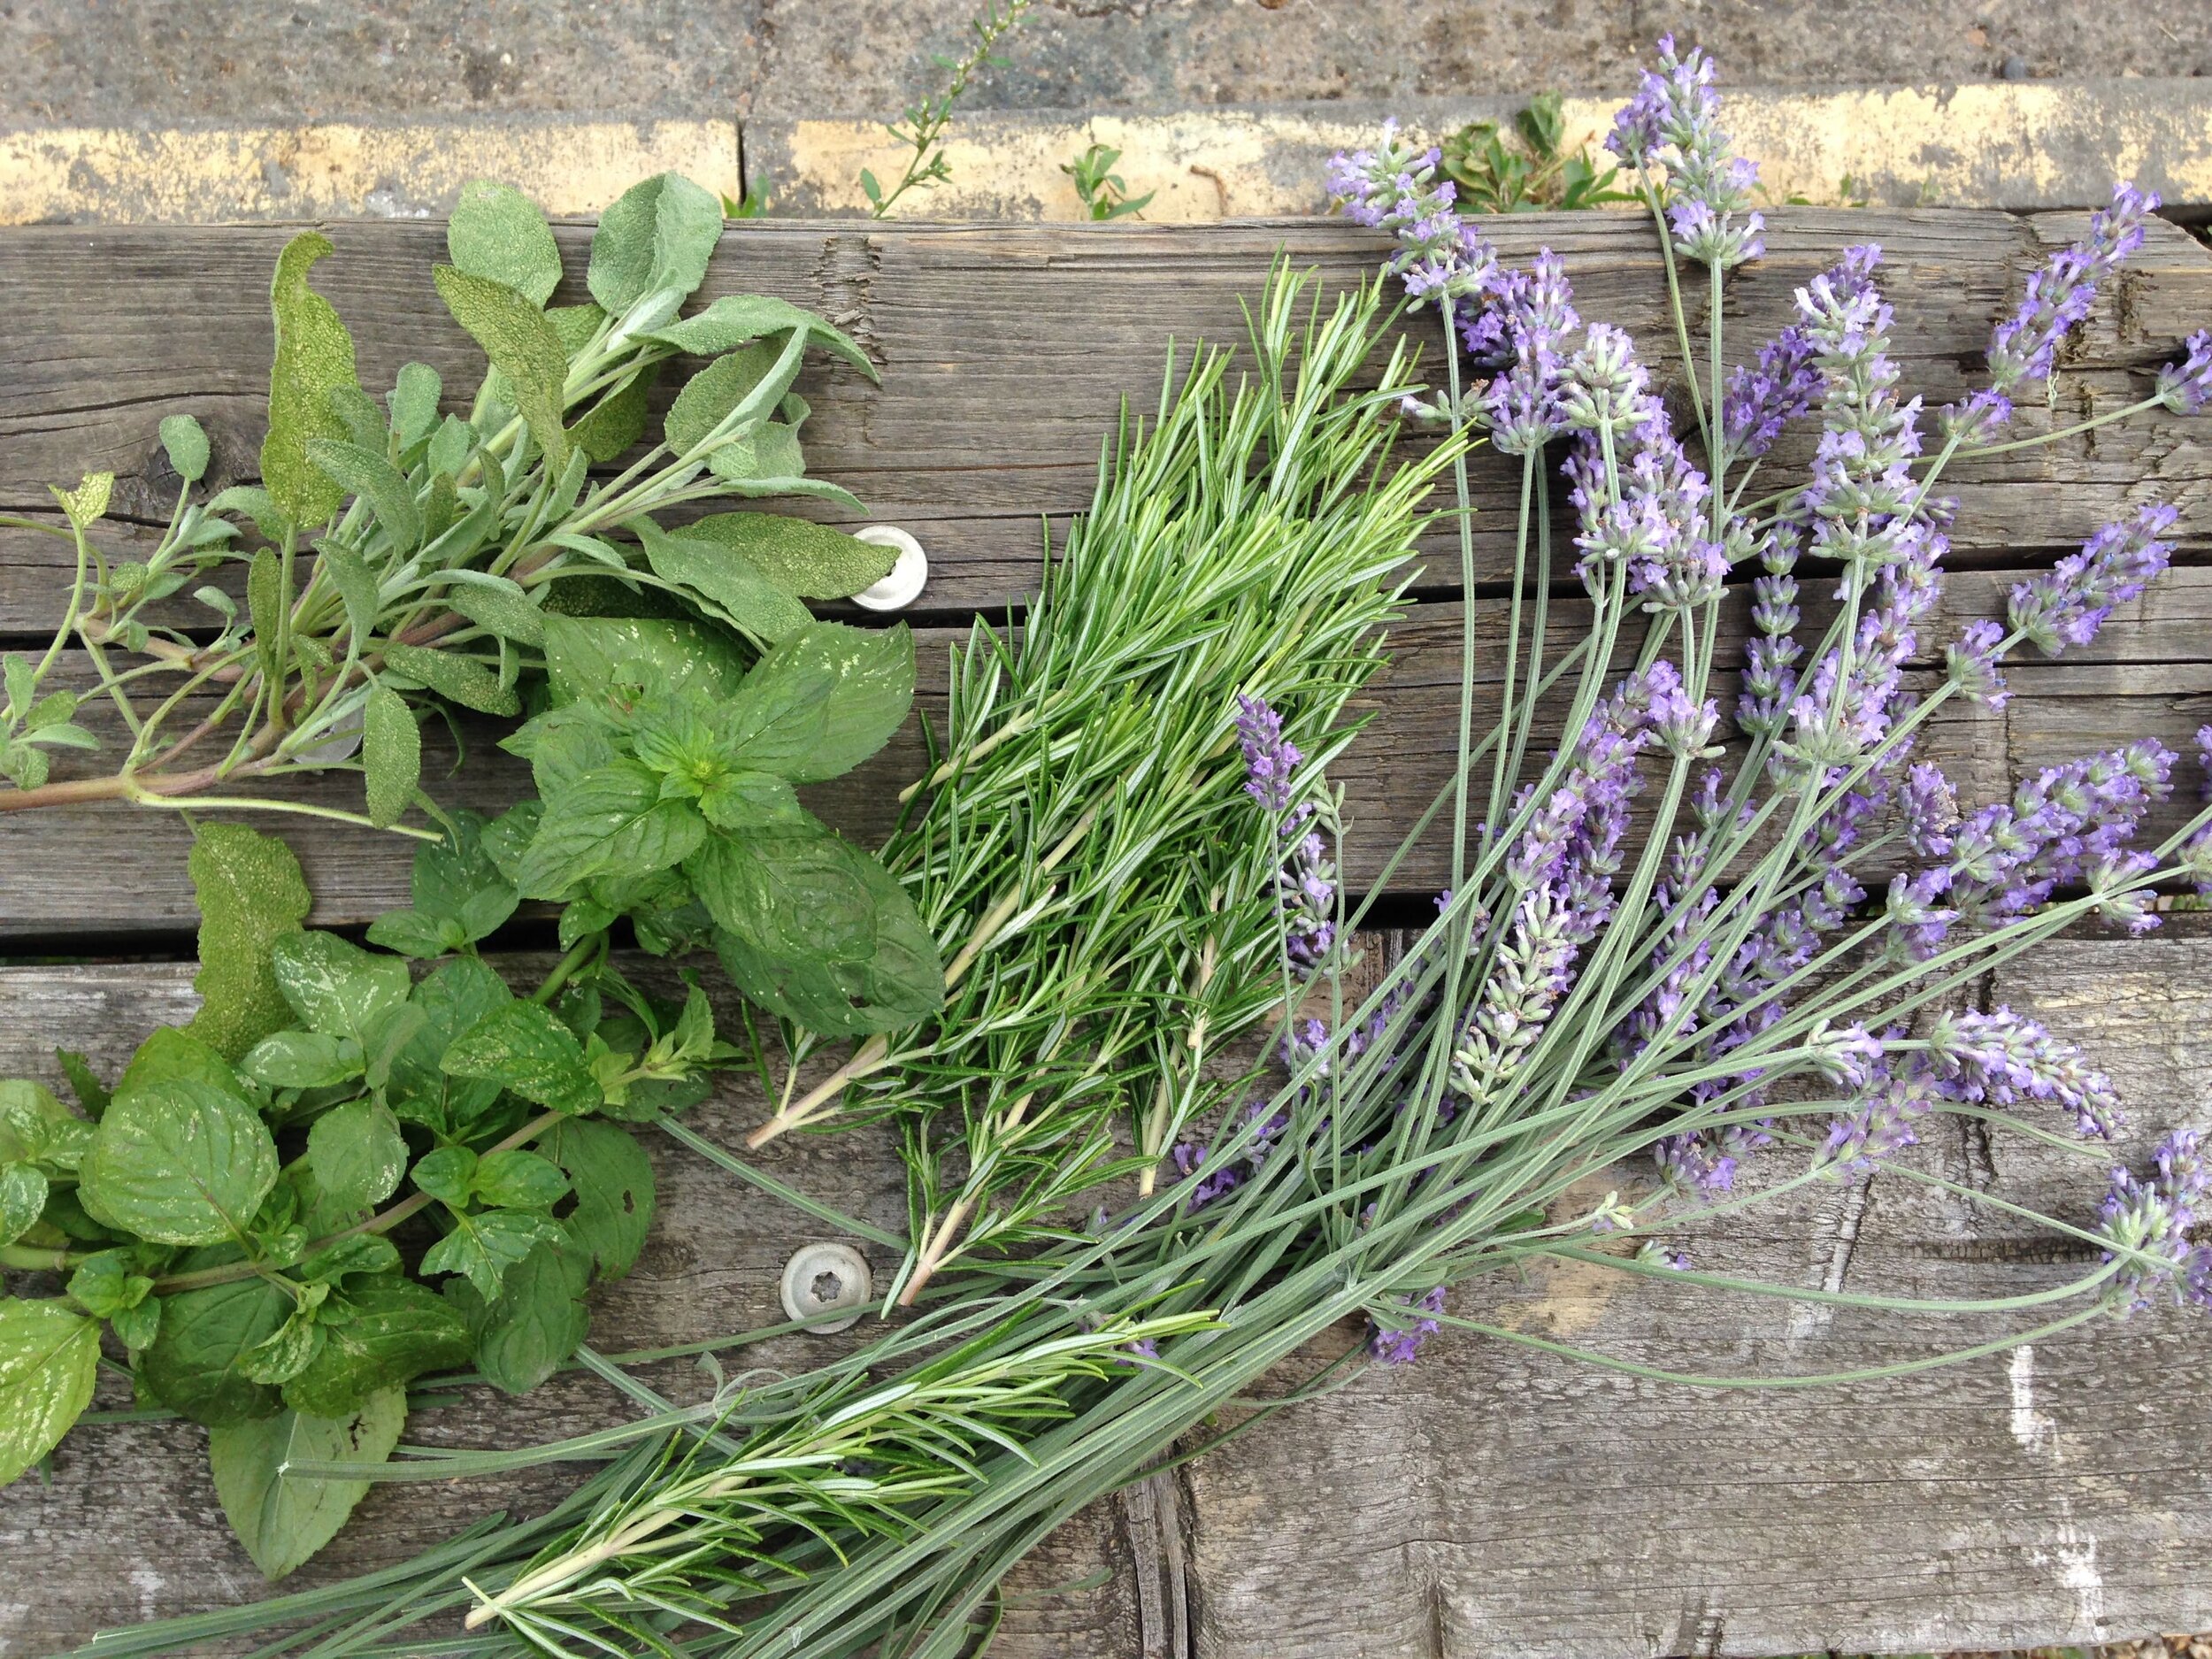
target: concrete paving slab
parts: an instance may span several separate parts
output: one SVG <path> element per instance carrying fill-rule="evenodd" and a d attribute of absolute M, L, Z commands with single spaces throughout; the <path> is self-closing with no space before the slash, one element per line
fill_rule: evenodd
<path fill-rule="evenodd" d="M 896 111 L 932 85 L 931 55 L 960 50 L 979 0 L 0 0 L 0 118 L 19 125 L 97 126 L 347 119 L 420 119 L 441 114 L 567 112 L 653 118 Z M 1654 38 L 1669 27 L 1715 51 L 1729 82 L 1763 86 L 1918 85 L 2021 77 L 2078 81 L 2212 73 L 2212 6 L 2197 0 L 1038 0 L 1029 23 L 972 93 L 972 108 L 1142 108 L 1528 94 L 1548 88 L 1623 91 Z"/>
<path fill-rule="evenodd" d="M 2058 85 L 2033 82 L 1873 89 L 1730 88 L 1724 116 L 1740 153 L 1757 158 L 1769 198 L 1839 204 L 1847 176 L 1855 196 L 1886 206 L 1947 205 L 2022 209 L 2092 205 L 2108 199 L 2114 180 L 2129 177 L 2176 204 L 2212 204 L 2212 79 L 2164 79 Z M 1083 211 L 1064 165 L 1095 142 L 1123 151 L 1117 168 L 1132 196 L 1155 192 L 1147 219 L 1179 221 L 1325 211 L 1323 164 L 1331 153 L 1370 142 L 1386 113 L 1395 113 L 1413 133 L 1437 139 L 1474 119 L 1506 119 L 1518 101 L 1406 99 L 1394 104 L 1343 103 L 1268 110 L 973 115 L 957 124 L 947 149 L 951 180 L 908 196 L 899 208 L 906 217 L 1070 219 Z M 755 119 L 745 123 L 746 177 L 751 190 L 768 188 L 778 211 L 827 215 L 866 211 L 857 175 L 866 166 L 888 184 L 905 159 L 878 121 L 845 119 Z M 1563 105 L 1569 147 L 1601 139 L 1621 100 L 1608 95 L 1570 97 Z"/>
<path fill-rule="evenodd" d="M 664 169 L 682 172 L 709 188 L 734 194 L 740 189 L 738 127 L 731 119 L 613 122 L 540 118 L 525 119 L 198 127 L 148 130 L 88 127 L 0 131 L 0 223 L 74 222 L 201 223 L 338 217 L 425 217 L 445 213 L 467 179 L 489 176 L 512 183 L 556 216 L 595 213 L 638 180 Z"/>

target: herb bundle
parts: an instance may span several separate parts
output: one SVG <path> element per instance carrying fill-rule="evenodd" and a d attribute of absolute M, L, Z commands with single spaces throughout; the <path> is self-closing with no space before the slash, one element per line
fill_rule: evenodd
<path fill-rule="evenodd" d="M 794 378 L 818 343 L 873 373 L 850 341 L 785 302 L 732 296 L 680 319 L 722 228 L 712 198 L 672 175 L 641 184 L 609 210 L 594 238 L 588 303 L 545 310 L 562 268 L 546 222 L 514 191 L 472 185 L 450 226 L 439 291 L 492 364 L 465 416 L 441 412 L 438 375 L 411 363 L 380 408 L 356 383 L 352 342 L 304 275 L 330 244 L 296 237 L 279 259 L 265 486 L 190 499 L 211 459 L 198 426 L 173 416 L 162 434 L 186 491 L 155 553 L 142 565 L 111 560 L 94 540 L 108 480 L 58 494 L 79 558 L 68 610 L 43 660 L 7 659 L 7 807 L 113 797 L 165 808 L 264 807 L 392 826 L 420 807 L 411 906 L 376 918 L 364 947 L 303 926 L 311 902 L 289 850 L 238 824 L 199 824 L 190 866 L 203 915 L 199 1015 L 147 1039 L 111 1090 L 66 1056 L 81 1116 L 32 1081 L 0 1083 L 0 1267 L 59 1275 L 59 1295 L 0 1300 L 0 1480 L 42 1459 L 87 1407 L 108 1327 L 143 1404 L 208 1425 L 219 1494 L 256 1562 L 279 1578 L 332 1537 L 366 1486 L 286 1484 L 280 1465 L 311 1448 L 356 1467 L 382 1461 L 398 1441 L 412 1378 L 461 1366 L 512 1393 L 534 1387 L 583 1340 L 588 1286 L 634 1261 L 654 1211 L 650 1168 L 626 1125 L 662 1124 L 706 1094 L 708 1070 L 735 1061 L 695 979 L 677 1001 L 639 990 L 608 959 L 618 925 L 657 956 L 715 955 L 758 1007 L 841 1033 L 913 1022 L 942 1002 L 943 968 L 904 888 L 799 804 L 794 787 L 839 776 L 875 752 L 907 717 L 914 684 L 910 636 L 815 622 L 803 600 L 849 595 L 885 575 L 890 555 L 838 531 L 751 511 L 664 529 L 654 511 L 711 496 L 845 493 L 804 477 Z M 506 744 L 530 759 L 540 793 L 489 824 L 442 809 L 419 789 L 424 712 L 533 713 Z M 110 776 L 50 780 L 49 752 L 96 747 L 73 692 L 46 687 L 73 641 L 128 742 Z M 521 995 L 477 954 L 526 898 L 556 902 L 562 960 Z M 211 641 L 150 619 L 196 573 L 245 562 L 248 611 L 211 584 L 194 596 L 223 621 Z M 365 774 L 365 814 L 228 788 L 354 766 Z M 646 397 L 664 365 L 686 353 L 712 357 L 679 392 L 650 444 Z M 273 541 L 247 558 L 233 513 Z"/>
<path fill-rule="evenodd" d="M 2078 1277 L 1996 1301 L 1923 1300 L 1734 1279 L 1653 1253 L 1672 1226 L 1878 1166 L 1980 1203 L 1901 1154 L 1946 1115 L 2001 1125 L 2105 1168 L 2118 1103 L 2085 1056 L 2010 1012 L 1954 1006 L 1974 977 L 2085 919 L 2149 928 L 2162 889 L 2212 887 L 2212 808 L 2146 845 L 2147 812 L 2172 791 L 2177 756 L 2148 741 L 2048 770 L 1997 802 L 1968 803 L 1914 743 L 1938 708 L 2000 700 L 2009 659 L 2082 646 L 2163 566 L 2173 511 L 2148 507 L 2013 592 L 2007 613 L 1947 641 L 1941 683 L 1916 695 L 1903 669 L 1931 629 L 1953 507 L 1937 492 L 1951 461 L 2006 443 L 2014 397 L 2055 372 L 2057 347 L 2139 240 L 2147 201 L 2124 187 L 1993 334 L 1988 387 L 1939 415 L 1931 447 L 1890 355 L 1878 250 L 1855 249 L 1799 294 L 1797 322 L 1730 372 L 1720 303 L 1726 272 L 1762 253 L 1750 165 L 1727 150 L 1707 60 L 1665 44 L 1612 139 L 1661 234 L 1684 375 L 1671 409 L 1625 334 L 1579 317 L 1559 261 L 1506 271 L 1436 178 L 1437 157 L 1396 140 L 1338 163 L 1331 182 L 1357 219 L 1398 240 L 1389 266 L 1445 323 L 1447 382 L 1409 411 L 1518 458 L 1524 480 L 1501 718 L 1473 732 L 1471 620 L 1456 774 L 1446 792 L 1455 878 L 1433 925 L 1356 1008 L 1343 1009 L 1341 956 L 1288 949 L 1308 877 L 1329 738 L 1257 702 L 1214 710 L 1223 796 L 1248 788 L 1258 847 L 1292 872 L 1264 977 L 1316 971 L 1330 989 L 1331 1022 L 1286 1029 L 1287 1079 L 1181 1156 L 1175 1183 L 1018 1255 L 972 1250 L 911 1321 L 809 1377 L 739 1380 L 702 1408 L 657 1408 L 629 1429 L 526 1451 L 426 1456 L 385 1474 L 430 1479 L 584 1456 L 604 1465 L 554 1513 L 469 1534 L 396 1572 L 247 1609 L 103 1639 L 97 1652 L 142 1652 L 289 1623 L 303 1629 L 267 1650 L 954 1655 L 988 1638 L 1000 1578 L 1061 1519 L 1149 1469 L 1331 1323 L 1364 1313 L 1372 1338 L 1311 1380 L 1326 1387 L 1363 1359 L 1403 1363 L 1445 1323 L 1563 1353 L 1578 1350 L 1451 1314 L 1450 1285 L 1545 1257 L 1875 1311 L 2004 1314 L 2029 1329 L 1847 1377 L 1885 1377 L 1975 1356 L 2164 1299 L 2212 1302 L 2212 1248 L 2192 1238 L 2211 1180 L 2192 1130 L 2169 1134 L 2149 1171 L 2115 1171 L 2095 1225 L 2043 1220 L 2099 1253 Z M 1755 638 L 1740 685 L 1725 687 L 1715 659 L 1725 579 L 1754 569 Z M 2212 402 L 2212 331 L 2129 410 L 2196 414 Z M 1655 1163 L 1667 1189 L 1588 1209 L 1570 1193 L 1625 1159 Z M 1810 472 L 1750 492 L 1783 430 L 1806 421 L 1820 431 Z M 1589 609 L 1585 640 L 1547 661 L 1545 611 L 1570 578 Z M 1678 261 L 1705 271 L 1713 297 L 1702 363 L 1691 344 Z M 1584 1353 L 1633 1374 L 1718 1386 L 1802 1386 L 1836 1378 L 1699 1378 Z M 1832 618 L 1807 626 L 1799 572 L 1835 581 Z M 411 1626 L 466 1608 L 474 1636 L 425 1642 Z M 1555 537 L 1545 472 L 1564 472 L 1575 519 Z M 1013 1379 L 1037 1409 L 1016 1424 L 998 1406 Z M 1044 1173 L 1102 1156 L 1075 1139 Z M 919 909 L 935 916 L 933 865 L 920 865 Z M 1539 704 L 1555 695 L 1567 717 L 1540 731 Z M 1461 451 L 1446 444 L 1463 512 Z"/>
<path fill-rule="evenodd" d="M 923 797 L 882 850 L 886 864 L 914 892 L 949 966 L 946 1008 L 924 1027 L 883 1033 L 752 1134 L 750 1145 L 838 1118 L 896 1117 L 913 1174 L 913 1255 L 895 1292 L 910 1303 L 933 1273 L 968 1248 L 1005 1249 L 1066 1235 L 1069 1201 L 1133 1165 L 1115 1149 L 1115 1120 L 1127 1115 L 1143 1187 L 1183 1126 L 1238 1085 L 1207 1076 L 1207 1064 L 1286 995 L 1278 837 L 1251 810 L 1234 764 L 1239 698 L 1272 706 L 1325 764 L 1357 732 L 1338 717 L 1382 663 L 1380 626 L 1395 616 L 1396 579 L 1425 521 L 1420 504 L 1454 448 L 1389 470 L 1390 427 L 1375 417 L 1418 386 L 1402 342 L 1371 390 L 1355 390 L 1386 310 L 1377 285 L 1321 313 L 1304 302 L 1307 279 L 1286 275 L 1253 322 L 1253 373 L 1232 387 L 1228 353 L 1203 353 L 1164 388 L 1153 428 L 1125 427 L 1108 450 L 1092 508 L 1072 526 L 1014 641 L 979 623 L 955 664 L 940 759 L 910 794 Z M 1331 955 L 1336 918 L 1325 907 L 1297 941 L 1309 966 Z"/>
<path fill-rule="evenodd" d="M 809 410 L 791 388 L 810 348 L 825 347 L 872 378 L 865 354 L 826 323 L 779 299 L 726 295 L 689 318 L 678 311 L 703 280 L 724 224 L 714 196 L 673 173 L 644 181 L 608 209 L 594 235 L 585 302 L 549 307 L 563 271 L 551 228 L 518 191 L 479 181 L 463 192 L 434 279 L 445 306 L 484 350 L 489 368 L 462 413 L 441 412 L 446 391 L 434 368 L 408 363 L 380 403 L 358 384 L 353 339 L 308 277 L 334 245 L 314 232 L 288 242 L 271 283 L 275 344 L 260 483 L 193 498 L 211 462 L 207 436 L 188 415 L 165 419 L 161 436 L 183 488 L 170 521 L 144 560 L 118 560 L 96 538 L 113 479 L 96 473 L 56 495 L 65 524 L 8 517 L 4 522 L 73 542 L 75 579 L 51 644 L 38 660 L 8 657 L 0 724 L 0 811 L 107 798 L 173 809 L 246 806 L 393 826 L 420 800 L 420 718 L 431 709 L 518 715 L 524 671 L 541 665 L 548 611 L 650 608 L 713 621 L 763 650 L 810 625 L 804 599 L 843 597 L 881 578 L 890 563 L 883 550 L 804 521 L 754 512 L 719 515 L 671 533 L 654 515 L 714 498 L 807 495 L 858 505 L 841 488 L 806 477 L 799 435 Z M 343 768 L 364 774 L 365 812 L 282 799 L 259 787 L 306 772 Z M 50 779 L 54 755 L 103 747 L 79 711 L 106 704 L 119 722 L 120 760 L 106 775 Z M 644 446 L 654 387 L 684 355 L 710 357 L 675 396 L 658 440 Z M 188 595 L 214 632 L 181 626 L 168 602 L 221 566 L 243 567 L 244 607 L 228 587 L 204 582 Z M 73 646 L 87 659 L 90 690 L 54 686 Z M 590 467 L 627 457 L 620 471 L 595 480 Z M 249 526 L 267 543 L 249 554 L 241 541 Z"/>

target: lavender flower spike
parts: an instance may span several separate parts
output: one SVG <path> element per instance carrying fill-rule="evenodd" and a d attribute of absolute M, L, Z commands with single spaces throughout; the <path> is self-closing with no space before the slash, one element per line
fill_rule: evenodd
<path fill-rule="evenodd" d="M 1417 151 L 1401 141 L 1395 120 L 1386 120 L 1378 147 L 1334 156 L 1327 165 L 1327 186 L 1356 223 L 1391 233 L 1401 245 L 1385 268 L 1403 279 L 1409 296 L 1416 301 L 1476 298 L 1486 290 L 1496 271 L 1496 256 L 1485 237 L 1455 211 L 1455 185 L 1435 177 L 1441 153 L 1434 148 Z"/>
<path fill-rule="evenodd" d="M 1671 33 L 1658 41 L 1660 70 L 1645 72 L 1638 93 L 1618 114 L 1606 147 L 1642 172 L 1656 158 L 1667 172 L 1666 211 L 1676 246 L 1686 258 L 1725 270 L 1763 254 L 1763 217 L 1747 210 L 1757 165 L 1733 154 L 1727 135 L 1717 128 L 1718 100 L 1712 89 L 1714 65 L 1700 48 L 1678 58 Z"/>
<path fill-rule="evenodd" d="M 1440 1330 L 1440 1323 L 1434 1316 L 1442 1313 L 1446 1291 L 1440 1285 L 1418 1299 L 1406 1302 L 1405 1312 L 1416 1315 L 1402 1329 L 1374 1322 L 1369 1347 L 1375 1359 L 1385 1365 L 1399 1366 L 1413 1363 L 1426 1338 Z"/>
<path fill-rule="evenodd" d="M 1303 757 L 1302 753 L 1283 735 L 1281 716 L 1263 700 L 1239 694 L 1236 724 L 1248 774 L 1247 793 L 1266 810 L 1281 814 L 1291 807 L 1291 778 Z"/>
<path fill-rule="evenodd" d="M 2162 1290 L 2176 1302 L 2212 1308 L 2212 1245 L 2191 1245 L 2188 1236 L 2208 1194 L 2208 1174 L 2195 1131 L 2184 1128 L 2170 1133 L 2154 1154 L 2157 1171 L 2147 1181 L 2124 1168 L 2114 1168 L 2099 1232 L 2111 1247 L 2106 1259 L 2122 1261 L 2116 1285 L 2127 1294 L 2130 1311 L 2152 1307 Z"/>
<path fill-rule="evenodd" d="M 2162 366 L 2157 377 L 2155 395 L 2165 408 L 2177 414 L 2190 415 L 2200 412 L 2212 400 L 2212 330 L 2200 330 L 2187 337 L 2187 357 L 2182 365 Z"/>
<path fill-rule="evenodd" d="M 2105 526 L 2085 542 L 2080 552 L 2062 558 L 2050 573 L 2013 588 L 2008 612 L 2012 626 L 2047 655 L 2055 656 L 2068 645 L 2087 645 L 2115 607 L 2139 595 L 2151 580 L 2166 568 L 2173 543 L 2161 539 L 2171 531 L 2179 516 L 2173 506 L 2153 503 L 2139 509 L 2134 519 Z"/>
<path fill-rule="evenodd" d="M 2069 331 L 2089 316 L 2101 280 L 2142 246 L 2147 221 L 2160 204 L 2160 198 L 2124 182 L 2116 187 L 2111 206 L 2093 215 L 2088 236 L 2059 252 L 2030 278 L 2021 306 L 1993 329 L 1988 350 L 1991 386 L 1964 403 L 1944 411 L 1952 426 L 1970 442 L 1986 438 L 2009 420 L 2015 392 L 2024 383 L 2047 379 L 2055 366 L 2057 346 Z"/>

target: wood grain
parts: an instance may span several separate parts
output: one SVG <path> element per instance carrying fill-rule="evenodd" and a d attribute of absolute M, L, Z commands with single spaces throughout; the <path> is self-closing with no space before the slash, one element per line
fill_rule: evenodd
<path fill-rule="evenodd" d="M 912 528 L 932 549 L 933 579 L 923 603 L 937 611 L 1004 604 L 1034 584 L 1041 518 L 1060 521 L 1089 501 L 1100 443 L 1125 396 L 1142 412 L 1157 400 L 1171 342 L 1242 342 L 1241 303 L 1257 296 L 1279 249 L 1340 287 L 1372 270 L 1385 246 L 1375 234 L 1323 220 L 1217 226 L 866 226 L 754 221 L 732 227 L 702 294 L 759 290 L 816 308 L 853 333 L 884 373 L 879 388 L 849 367 L 814 366 L 800 385 L 818 411 L 807 432 L 811 470 L 854 489 L 875 517 Z M 119 516 L 165 521 L 176 491 L 156 434 L 164 414 L 194 413 L 215 441 L 214 485 L 254 475 L 272 333 L 265 294 L 284 227 L 19 227 L 0 232 L 0 271 L 11 299 L 0 326 L 0 510 L 51 512 L 47 488 L 96 469 L 116 472 Z M 1793 291 L 1855 241 L 1881 244 L 1906 387 L 1939 403 L 1973 386 L 1989 328 L 2051 240 L 2079 233 L 2079 216 L 1784 209 L 1770 214 L 1767 257 L 1732 276 L 1723 303 L 1738 357 L 1790 319 Z M 2180 495 L 2194 537 L 2212 535 L 2204 426 L 2160 415 L 2139 424 L 1961 466 L 1958 561 L 2008 563 L 2077 541 L 2150 490 Z M 2153 370 L 2212 316 L 2212 259 L 2182 231 L 2154 220 L 2149 242 L 2072 343 L 2055 410 L 2024 411 L 2022 433 L 2143 396 Z M 428 271 L 445 253 L 441 225 L 385 221 L 329 226 L 339 252 L 315 274 L 357 338 L 363 384 L 380 390 L 410 357 L 431 363 L 452 388 L 474 385 L 481 357 L 436 303 Z M 1565 258 L 1584 313 L 1626 326 L 1655 365 L 1673 362 L 1663 281 L 1648 228 L 1631 215 L 1516 215 L 1493 227 L 1502 254 L 1519 261 L 1548 245 Z M 50 629 L 66 581 L 64 542 L 13 530 L 0 534 L 0 634 Z M 1509 571 L 1517 465 L 1486 456 L 1476 466 L 1479 570 L 1489 580 Z M 571 299 L 580 299 L 588 229 L 562 227 Z M 1768 470 L 1794 466 L 1808 450 L 1793 438 Z M 1703 339 L 1703 296 L 1691 293 L 1692 338 Z"/>
<path fill-rule="evenodd" d="M 2195 1453 L 2212 1429 L 2200 1316 L 2159 1313 L 1907 1379 L 1798 1393 L 1718 1393 L 1640 1382 L 1506 1345 L 1445 1334 L 1408 1371 L 1377 1374 L 1073 1521 L 1022 1569 L 1002 1652 L 1017 1659 L 1197 1653 L 1233 1659 L 1371 1655 L 1631 1656 L 2024 1646 L 2212 1626 L 2212 1477 Z M 235 1602 L 262 1593 L 216 1507 L 197 1427 L 165 1423 L 81 1428 L 58 1453 L 51 1479 L 0 1491 L 0 1558 L 41 1564 L 0 1594 L 0 1651 L 42 1653 L 119 1621 Z M 2085 1254 L 1886 1173 L 1685 1233 L 1675 1241 L 1712 1270 L 1911 1295 L 2021 1293 L 2080 1273 Z M 1556 1270 L 1455 1293 L 1455 1310 L 1644 1363 L 1719 1372 L 1801 1373 L 1878 1363 L 2003 1333 L 1998 1323 L 1832 1317 L 1632 1280 L 1594 1268 Z M 2072 939 L 1997 975 L 1984 991 L 2085 1042 L 2118 1084 L 2136 1125 L 2117 1155 L 2140 1162 L 2157 1131 L 2212 1111 L 2212 931 L 2144 941 Z M 639 1268 L 596 1294 L 592 1340 L 607 1352 L 683 1341 L 770 1322 L 781 1263 L 817 1226 L 664 1142 L 653 1148 L 663 1208 Z M 187 968 L 121 965 L 0 970 L 0 1075 L 54 1075 L 50 1045 L 79 1046 L 111 1074 L 145 1030 L 193 1007 Z M 301 1586 L 403 1557 L 493 1507 L 541 1508 L 561 1486 L 556 1476 L 523 1482 L 375 1488 L 342 1540 L 292 1581 Z M 459 1408 L 419 1413 L 409 1439 L 442 1445 L 515 1444 L 620 1421 L 626 1409 L 596 1383 L 564 1378 L 521 1402 L 473 1390 Z M 2087 1220 L 2104 1186 L 2101 1158 L 2061 1159 L 2015 1142 L 1955 1137 L 1917 1149 L 1924 1166 L 2009 1200 Z M 898 1168 L 880 1140 L 779 1141 L 764 1157 L 785 1180 L 883 1225 L 901 1225 Z M 699 1131 L 731 1147 L 763 1106 L 735 1085 L 693 1118 Z M 749 1350 L 750 1363 L 798 1368 L 822 1359 L 831 1339 L 784 1338 Z M 670 1394 L 689 1398 L 703 1379 L 672 1363 L 655 1379 Z M 1647 1186 L 1648 1169 L 1621 1169 L 1606 1185 Z M 1195 1647 L 1168 1646 L 1187 1621 Z"/>

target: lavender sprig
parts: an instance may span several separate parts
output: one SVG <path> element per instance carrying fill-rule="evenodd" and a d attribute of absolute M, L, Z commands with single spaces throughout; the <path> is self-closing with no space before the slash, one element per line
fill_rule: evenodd
<path fill-rule="evenodd" d="M 1985 442 L 2009 421 L 2016 393 L 2029 382 L 2048 379 L 2055 366 L 2057 349 L 2067 333 L 2090 315 L 2101 280 L 2140 248 L 2161 198 L 2125 182 L 2116 185 L 2111 205 L 2093 214 L 2088 236 L 2060 251 L 2030 276 L 2021 304 L 1993 328 L 1987 350 L 1991 385 L 1944 412 L 1953 431 L 1967 442 Z"/>
<path fill-rule="evenodd" d="M 2067 647 L 2088 645 L 2115 608 L 2140 595 L 2151 580 L 2167 567 L 2174 543 L 2164 539 L 2177 523 L 2178 511 L 2170 505 L 2154 503 L 2139 508 L 2134 518 L 2102 526 L 2074 554 L 2064 557 L 2049 573 L 2012 588 L 2008 614 L 2014 630 L 2048 656 L 2057 656 Z"/>

